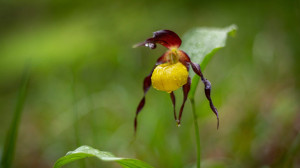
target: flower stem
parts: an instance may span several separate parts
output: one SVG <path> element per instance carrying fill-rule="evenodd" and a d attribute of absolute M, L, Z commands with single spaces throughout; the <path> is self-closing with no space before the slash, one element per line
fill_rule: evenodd
<path fill-rule="evenodd" d="M 195 134 L 197 149 L 197 168 L 200 168 L 201 166 L 201 151 L 200 140 L 199 127 L 198 125 L 196 112 L 194 98 L 190 98 L 190 103 L 191 101 L 193 115 L 194 123 L 195 130 Z"/>

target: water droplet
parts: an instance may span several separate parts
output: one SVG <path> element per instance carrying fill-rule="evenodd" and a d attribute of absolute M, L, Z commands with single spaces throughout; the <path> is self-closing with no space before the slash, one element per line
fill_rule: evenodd
<path fill-rule="evenodd" d="M 153 43 L 149 43 L 148 46 L 149 44 L 149 48 L 154 49 L 156 48 L 156 45 Z"/>
<path fill-rule="evenodd" d="M 176 120 L 177 126 L 178 127 L 182 126 L 181 125 L 179 120 Z"/>

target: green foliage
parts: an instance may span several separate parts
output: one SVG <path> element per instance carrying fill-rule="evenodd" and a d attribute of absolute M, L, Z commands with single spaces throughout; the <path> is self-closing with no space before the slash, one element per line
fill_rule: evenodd
<path fill-rule="evenodd" d="M 87 146 L 82 146 L 73 151 L 68 152 L 66 155 L 57 160 L 54 166 L 54 168 L 59 168 L 64 165 L 71 162 L 81 159 L 91 157 L 96 157 L 101 160 L 104 161 L 114 161 L 120 164 L 122 167 L 127 168 L 151 168 L 153 167 L 149 165 L 144 162 L 140 161 L 140 160 L 125 158 L 116 157 L 112 154 L 108 152 L 100 151 L 91 147 Z"/>
<path fill-rule="evenodd" d="M 221 48 L 225 47 L 228 35 L 232 35 L 231 36 L 235 35 L 236 29 L 237 31 L 237 27 L 236 25 L 232 25 L 224 28 L 196 28 L 189 31 L 183 36 L 183 42 L 184 42 L 181 48 L 186 52 L 187 52 L 193 62 L 198 63 L 200 64 L 201 68 L 202 72 L 203 71 L 211 58 L 215 53 L 217 51 Z M 193 98 L 195 94 L 196 88 L 200 79 L 199 76 L 195 76 L 195 73 L 191 71 L 191 75 L 192 81 L 191 89 L 189 95 L 190 98 Z"/>
<path fill-rule="evenodd" d="M 29 80 L 29 68 L 25 69 L 24 74 L 23 73 L 21 84 L 15 109 L 9 130 L 8 129 L 7 135 L 5 140 L 5 144 L 1 161 L 1 163 L 0 167 L 6 168 L 10 168 L 12 164 L 14 156 L 15 148 L 17 139 L 18 131 L 22 113 L 23 111 L 24 103 L 26 99 L 27 88 Z"/>
<path fill-rule="evenodd" d="M 189 31 L 182 37 L 184 42 L 182 48 L 186 52 L 187 52 L 190 57 L 192 62 L 199 63 L 202 71 L 203 71 L 206 66 L 213 55 L 217 51 L 221 48 L 225 47 L 226 41 L 228 35 L 234 35 L 237 29 L 237 25 L 232 25 L 225 28 L 196 28 Z M 195 106 L 194 97 L 197 86 L 199 82 L 200 77 L 191 71 L 191 76 L 192 80 L 191 89 L 189 95 L 190 100 L 191 100 L 195 131 L 196 142 L 197 150 L 197 168 L 201 168 L 201 154 L 200 139 L 199 130 L 196 113 Z"/>
<path fill-rule="evenodd" d="M 222 29 L 212 28 L 200 28 L 194 29 L 186 33 L 183 39 L 184 43 L 183 50 L 187 52 L 190 56 L 192 60 L 201 64 L 202 68 L 206 66 L 210 59 L 213 54 L 220 48 L 225 47 L 226 41 L 228 35 L 233 35 L 237 29 L 237 26 L 233 25 Z M 54 168 L 58 168 L 70 162 L 81 159 L 89 157 L 96 157 L 104 161 L 115 161 L 124 167 L 130 167 L 128 168 L 137 167 L 152 167 L 141 161 L 134 159 L 119 158 L 114 156 L 110 153 L 97 150 L 88 146 L 81 146 L 74 151 L 68 152 L 67 155 L 59 159 L 55 164 Z M 196 120 L 195 113 L 194 102 L 193 107 L 195 127 L 197 140 L 197 154 L 198 152 L 197 163 L 198 167 L 200 167 L 200 140 L 198 130 L 198 124 Z M 196 87 L 199 79 L 194 75 L 192 86 L 193 92 L 189 95 L 194 97 Z"/>
<path fill-rule="evenodd" d="M 181 127 L 177 128 L 173 118 L 171 101 L 168 94 L 150 89 L 146 98 L 146 105 L 139 117 L 140 132 L 135 142 L 130 144 L 133 134 L 133 119 L 136 107 L 141 98 L 143 77 L 151 71 L 156 60 L 166 49 L 161 46 L 152 51 L 142 48 L 133 50 L 130 46 L 151 36 L 151 32 L 162 29 L 172 30 L 181 36 L 194 26 L 220 27 L 235 23 L 240 27 L 234 39 L 228 38 L 225 48 L 218 51 L 204 71 L 204 75 L 212 82 L 212 98 L 220 113 L 221 124 L 220 129 L 216 132 L 216 119 L 209 108 L 202 91 L 203 87 L 201 82 L 195 96 L 195 105 L 201 141 L 202 168 L 223 167 L 239 168 L 244 167 L 283 167 L 285 161 L 292 167 L 299 167 L 300 149 L 296 135 L 299 131 L 300 87 L 300 45 L 299 12 L 299 5 L 293 1 L 278 0 L 271 3 L 267 1 L 252 2 L 238 1 L 184 1 L 180 0 L 164 1 L 107 1 L 1 1 L 0 20 L 0 119 L 0 156 L 4 155 L 7 148 L 7 134 L 13 118 L 23 68 L 27 61 L 31 61 L 31 80 L 19 128 L 12 167 L 48 167 L 67 152 L 85 144 L 126 157 L 134 156 L 157 168 L 196 167 L 196 150 L 191 103 L 187 102 L 183 114 Z M 122 167 L 117 163 L 100 161 L 94 157 L 80 160 L 86 163 L 87 167 Z M 78 135 L 80 139 L 80 145 L 76 145 L 74 126 L 73 107 L 77 107 L 78 117 Z M 176 92 L 176 108 L 180 108 L 182 95 L 181 89 Z M 70 163 L 63 167 L 79 168 L 80 164 Z M 76 82 L 74 86 L 75 100 L 71 90 L 74 75 Z M 192 56 L 193 62 L 202 63 Z M 189 47 L 184 45 L 189 41 L 183 41 L 182 47 Z M 191 56 L 190 50 L 185 50 Z"/>

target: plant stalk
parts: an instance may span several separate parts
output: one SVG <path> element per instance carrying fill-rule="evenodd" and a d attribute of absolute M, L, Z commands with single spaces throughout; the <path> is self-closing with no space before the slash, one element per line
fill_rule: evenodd
<path fill-rule="evenodd" d="M 200 139 L 199 128 L 197 118 L 195 106 L 195 103 L 194 98 L 190 98 L 190 100 L 192 107 L 193 117 L 194 121 L 195 135 L 196 140 L 197 152 L 197 168 L 200 168 L 201 166 L 201 152 Z"/>

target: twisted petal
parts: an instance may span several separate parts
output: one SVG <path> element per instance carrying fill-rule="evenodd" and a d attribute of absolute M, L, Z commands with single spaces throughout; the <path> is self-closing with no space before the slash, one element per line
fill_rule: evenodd
<path fill-rule="evenodd" d="M 160 57 L 158 58 L 155 65 L 156 65 L 156 66 L 167 62 L 168 61 L 167 58 L 167 53 L 165 53 Z"/>
<path fill-rule="evenodd" d="M 175 33 L 173 31 L 167 30 L 160 30 L 153 33 L 153 38 L 149 38 L 144 42 L 139 43 L 133 46 L 135 49 L 135 47 L 144 46 L 148 47 L 152 49 L 155 49 L 156 47 L 156 43 L 158 43 L 168 48 L 173 48 L 171 47 L 178 48 L 179 48 L 181 44 L 181 40 L 179 36 Z"/>
<path fill-rule="evenodd" d="M 205 93 L 206 97 L 208 100 L 209 101 L 211 110 L 214 112 L 217 117 L 217 128 L 219 128 L 219 119 L 218 112 L 214 105 L 213 104 L 213 103 L 210 96 L 211 90 L 211 83 L 205 78 L 204 77 L 201 71 L 200 66 L 201 65 L 191 62 L 190 63 L 191 65 L 193 70 L 196 74 L 200 76 L 201 79 L 205 86 Z"/>
<path fill-rule="evenodd" d="M 206 97 L 208 100 L 209 101 L 211 110 L 214 112 L 217 117 L 217 128 L 219 128 L 219 121 L 218 112 L 214 105 L 213 104 L 210 94 L 211 92 L 211 83 L 205 78 L 204 77 L 201 71 L 200 65 L 195 63 L 191 62 L 190 58 L 184 51 L 180 50 L 179 49 L 180 58 L 179 56 L 179 61 L 187 67 L 189 67 L 189 65 L 191 65 L 193 70 L 201 79 L 205 86 L 205 93 Z M 179 119 L 180 121 L 180 117 L 179 115 Z"/>
<path fill-rule="evenodd" d="M 175 121 L 177 121 L 176 110 L 176 101 L 175 96 L 173 92 L 171 92 L 170 95 L 170 97 L 172 101 L 173 107 L 174 117 Z"/>
<path fill-rule="evenodd" d="M 152 70 L 149 75 L 144 78 L 143 87 L 144 94 L 142 99 L 141 100 L 137 108 L 135 117 L 134 122 L 134 130 L 136 134 L 137 126 L 137 117 L 140 112 L 143 108 L 145 104 L 145 96 L 151 86 L 151 77 L 154 70 L 157 65 L 165 63 L 167 61 L 165 57 L 166 57 L 166 54 L 163 54 L 162 56 L 158 58 L 156 64 Z"/>
<path fill-rule="evenodd" d="M 143 97 L 140 102 L 137 108 L 135 117 L 134 122 L 134 129 L 136 133 L 137 127 L 137 117 L 140 112 L 143 108 L 145 104 L 145 96 L 149 89 L 151 85 L 151 78 L 153 70 L 152 70 L 150 74 L 144 79 L 143 86 L 144 93 Z"/>
<path fill-rule="evenodd" d="M 187 82 L 182 88 L 183 88 L 183 93 L 184 97 L 183 98 L 183 102 L 181 108 L 180 107 L 179 117 L 177 121 L 178 126 L 180 126 L 182 114 L 185 104 L 186 100 L 187 100 L 188 94 L 190 90 L 191 80 L 189 76 Z"/>
<path fill-rule="evenodd" d="M 188 68 L 186 69 L 189 70 L 189 69 L 190 65 L 189 67 L 191 61 L 189 56 L 183 51 L 182 50 L 178 50 L 179 56 L 179 61 Z"/>

